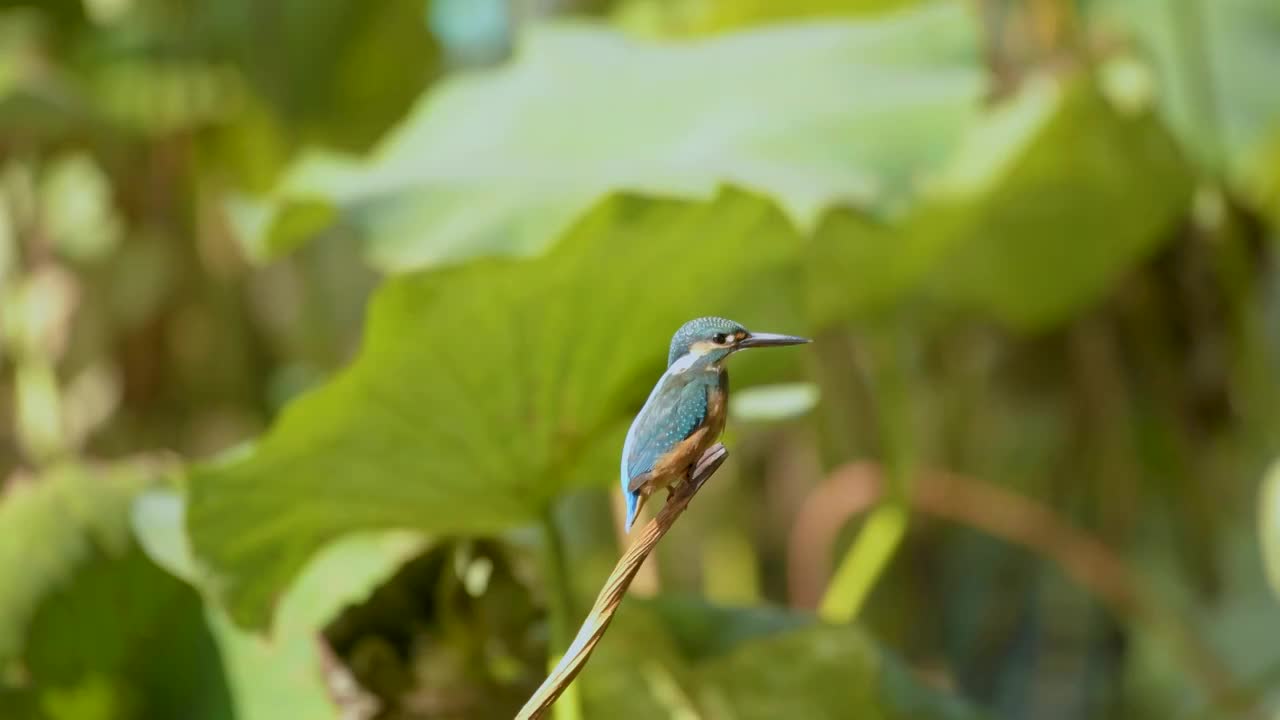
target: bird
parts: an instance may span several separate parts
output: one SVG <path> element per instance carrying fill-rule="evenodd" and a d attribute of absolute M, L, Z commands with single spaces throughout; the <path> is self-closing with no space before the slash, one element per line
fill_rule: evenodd
<path fill-rule="evenodd" d="M 701 317 L 685 323 L 675 333 L 670 344 L 667 369 L 656 384 L 628 430 L 624 443 L 621 462 L 621 484 L 626 500 L 627 515 L 624 529 L 629 533 L 639 512 L 650 495 L 657 491 L 683 482 L 704 452 L 714 444 L 725 427 L 729 386 L 725 360 L 736 351 L 751 348 L 796 345 L 810 342 L 808 338 L 771 333 L 751 332 L 737 322 L 721 317 Z"/>

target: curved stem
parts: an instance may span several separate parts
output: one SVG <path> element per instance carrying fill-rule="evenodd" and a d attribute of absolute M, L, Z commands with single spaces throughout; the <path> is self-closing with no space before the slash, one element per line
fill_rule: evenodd
<path fill-rule="evenodd" d="M 550 613 L 553 650 L 557 651 L 568 644 L 568 619 L 572 614 L 572 586 L 568 573 L 568 568 L 563 543 L 556 525 L 553 511 L 549 507 L 542 519 L 544 554 L 544 572 L 549 582 Z"/>
<path fill-rule="evenodd" d="M 553 668 L 560 662 L 562 651 L 569 646 L 570 640 L 569 634 L 573 615 L 573 592 L 563 543 L 556 524 L 552 507 L 548 507 L 542 519 L 544 554 L 544 575 L 547 579 L 549 606 L 549 621 L 548 666 Z M 580 700 L 576 693 L 570 693 L 557 710 L 557 719 L 562 720 L 579 720 L 582 716 Z"/>
<path fill-rule="evenodd" d="M 606 630 L 637 572 L 656 545 L 672 526 L 704 484 L 726 459 L 728 451 L 718 443 L 705 453 L 688 481 L 672 491 L 660 512 L 645 525 L 637 538 L 619 560 L 598 595 L 594 605 L 565 654 L 516 716 L 518 720 L 530 720 L 543 717 L 582 669 Z"/>
<path fill-rule="evenodd" d="M 1257 701 L 1242 691 L 1227 667 L 1174 609 L 1165 605 L 1157 594 L 1149 591 L 1130 567 L 1103 543 L 1074 526 L 1043 505 L 980 480 L 938 471 L 922 472 L 913 482 L 909 501 L 911 510 L 967 526 L 1028 550 L 1058 565 L 1067 576 L 1092 593 L 1117 616 L 1148 624 L 1158 631 L 1191 676 L 1201 682 L 1214 708 L 1236 713 L 1251 713 L 1257 709 Z M 837 531 L 849 517 L 870 509 L 887 490 L 883 470 L 875 463 L 859 462 L 840 468 L 808 496 L 797 515 L 789 545 L 789 567 L 799 570 L 823 566 L 821 562 L 800 563 L 797 558 L 820 558 L 828 552 Z M 809 578 L 789 577 L 793 585 L 807 586 Z"/>

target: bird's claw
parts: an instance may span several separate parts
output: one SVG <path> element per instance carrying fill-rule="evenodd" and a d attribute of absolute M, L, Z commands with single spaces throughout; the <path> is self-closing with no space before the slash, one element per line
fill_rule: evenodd
<path fill-rule="evenodd" d="M 678 489 L 672 489 L 672 494 L 678 493 L 691 495 L 699 490 L 705 481 L 711 477 L 723 462 L 727 459 L 728 451 L 722 443 L 717 442 L 705 451 L 690 474 L 687 482 L 681 482 Z"/>

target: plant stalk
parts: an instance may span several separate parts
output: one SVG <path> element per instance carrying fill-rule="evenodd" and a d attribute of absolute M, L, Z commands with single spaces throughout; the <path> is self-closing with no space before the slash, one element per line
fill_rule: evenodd
<path fill-rule="evenodd" d="M 571 644 L 570 629 L 574 615 L 573 591 L 563 542 L 555 520 L 553 508 L 549 505 L 542 518 L 544 554 L 544 576 L 547 581 L 547 593 L 549 601 L 549 621 L 548 668 L 553 669 L 560 663 L 566 649 Z M 575 688 L 568 688 L 561 701 L 555 708 L 556 720 L 581 720 L 583 716 L 580 697 Z"/>
<path fill-rule="evenodd" d="M 535 720 L 542 717 L 571 686 L 573 680 L 582 669 L 605 632 L 641 565 L 687 507 L 695 495 L 726 459 L 728 451 L 718 442 L 704 454 L 688 481 L 674 489 L 657 515 L 645 525 L 620 559 L 599 593 L 595 603 L 564 655 L 515 717 L 519 720 Z"/>

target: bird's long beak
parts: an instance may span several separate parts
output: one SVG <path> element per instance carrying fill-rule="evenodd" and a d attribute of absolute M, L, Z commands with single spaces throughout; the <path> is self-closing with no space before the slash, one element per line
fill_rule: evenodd
<path fill-rule="evenodd" d="M 746 348 L 780 346 L 803 344 L 811 342 L 810 339 L 796 336 L 768 333 L 752 333 L 738 343 L 738 348 Z"/>

